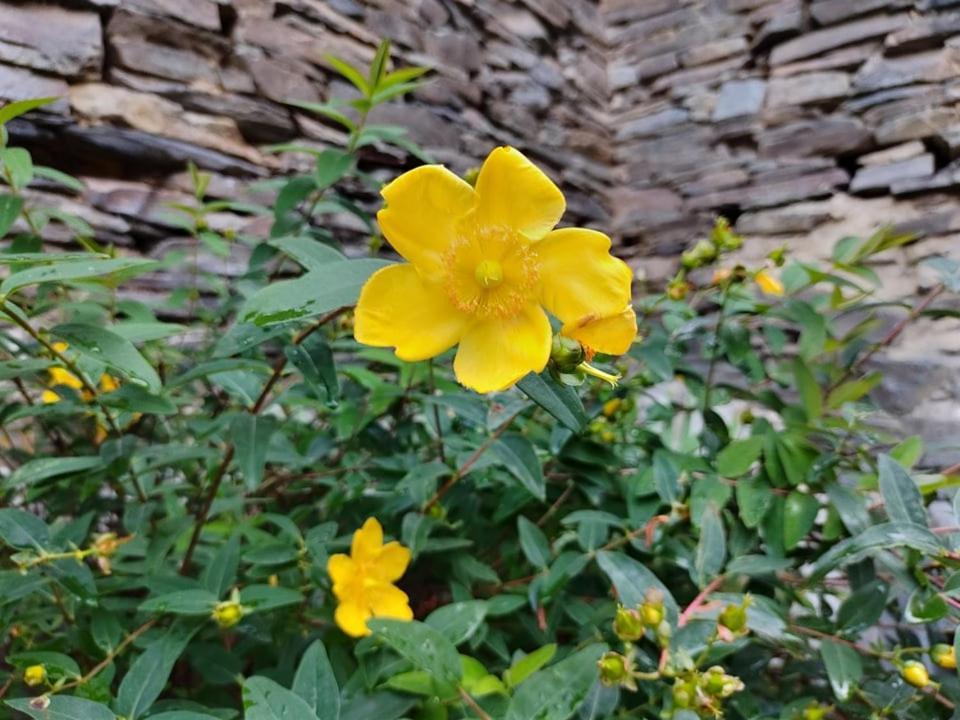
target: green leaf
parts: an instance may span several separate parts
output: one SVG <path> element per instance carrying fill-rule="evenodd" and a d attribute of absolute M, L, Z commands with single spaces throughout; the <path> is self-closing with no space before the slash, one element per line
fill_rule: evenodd
<path fill-rule="evenodd" d="M 727 565 L 727 573 L 732 574 L 760 575 L 771 574 L 790 567 L 792 563 L 791 559 L 771 557 L 764 555 L 742 555 L 732 559 Z"/>
<path fill-rule="evenodd" d="M 783 518 L 783 540 L 785 549 L 789 550 L 795 547 L 801 540 L 805 538 L 813 526 L 820 506 L 818 501 L 814 496 L 796 491 L 792 491 L 787 497 L 784 505 Z"/>
<path fill-rule="evenodd" d="M 295 674 L 291 689 L 306 702 L 315 713 L 317 720 L 339 720 L 341 703 L 338 685 L 324 646 L 321 641 L 316 640 L 305 651 Z"/>
<path fill-rule="evenodd" d="M 549 668 L 539 671 L 518 688 L 507 709 L 506 720 L 566 720 L 571 717 L 586 698 L 598 675 L 597 662 L 608 646 L 601 644 L 596 644 L 583 649 Z"/>
<path fill-rule="evenodd" d="M 80 473 L 90 470 L 103 468 L 103 460 L 98 456 L 80 456 L 78 457 L 52 457 L 34 459 L 25 463 L 7 478 L 3 485 L 8 488 L 33 485 L 48 479 L 64 475 Z"/>
<path fill-rule="evenodd" d="M 360 70 L 349 63 L 333 55 L 326 55 L 325 58 L 330 65 L 343 77 L 353 84 L 364 96 L 369 96 L 370 92 L 370 87 L 367 80 L 363 75 Z"/>
<path fill-rule="evenodd" d="M 42 283 L 97 279 L 115 286 L 122 280 L 158 266 L 156 261 L 134 258 L 126 259 L 101 259 L 85 261 L 70 261 L 30 268 L 10 275 L 0 285 L 0 294 L 7 295 L 24 287 Z"/>
<path fill-rule="evenodd" d="M 374 271 L 390 265 L 386 261 L 371 259 L 358 259 L 329 263 L 296 279 L 271 283 L 248 299 L 240 313 L 240 318 L 245 322 L 251 322 L 260 326 L 293 320 L 301 320 L 317 316 L 339 308 L 355 304 L 362 286 Z"/>
<path fill-rule="evenodd" d="M 116 703 L 117 712 L 130 720 L 136 720 L 148 711 L 162 691 L 175 664 L 198 627 L 177 622 L 160 638 L 152 642 L 140 656 L 133 662 L 118 689 Z"/>
<path fill-rule="evenodd" d="M 10 546 L 18 548 L 27 548 L 31 547 L 39 550 L 43 549 L 50 541 L 50 534 L 47 525 L 39 518 L 32 514 L 25 511 L 13 508 L 2 508 L 0 512 L 0 538 Z"/>
<path fill-rule="evenodd" d="M 774 498 L 773 492 L 767 481 L 761 477 L 754 478 L 742 478 L 736 484 L 736 496 L 740 520 L 750 529 L 756 528 L 762 521 L 773 502 Z"/>
<path fill-rule="evenodd" d="M 248 490 L 253 490 L 261 484 L 270 440 L 279 425 L 274 417 L 244 413 L 235 416 L 231 425 L 231 438 L 236 450 L 236 461 Z"/>
<path fill-rule="evenodd" d="M 733 478 L 746 474 L 762 453 L 764 441 L 763 436 L 756 436 L 741 440 L 733 441 L 717 454 L 717 471 L 721 476 Z"/>
<path fill-rule="evenodd" d="M 700 534 L 695 557 L 695 579 L 700 587 L 704 587 L 719 574 L 723 567 L 726 557 L 726 535 L 722 519 L 716 506 L 710 504 L 701 516 L 700 527 Z"/>
<path fill-rule="evenodd" d="M 130 383 L 122 385 L 119 389 L 100 396 L 103 404 L 111 408 L 127 412 L 160 415 L 172 415 L 178 412 L 177 406 L 166 397 L 153 394 L 144 388 L 134 384 Z"/>
<path fill-rule="evenodd" d="M 578 432 L 586 425 L 587 419 L 581 400 L 575 389 L 558 383 L 546 372 L 539 374 L 533 373 L 528 374 L 517 383 L 517 387 L 534 402 L 572 431 Z"/>
<path fill-rule="evenodd" d="M 346 115 L 342 112 L 332 103 L 319 103 L 299 101 L 291 101 L 288 104 L 323 116 L 333 120 L 345 127 L 348 131 L 353 132 L 356 130 L 356 124 Z"/>
<path fill-rule="evenodd" d="M 194 589 L 171 592 L 144 601 L 139 607 L 139 611 L 147 613 L 169 613 L 183 615 L 194 615 L 201 616 L 210 615 L 218 600 L 218 596 L 206 589 Z"/>
<path fill-rule="evenodd" d="M 882 379 L 882 373 L 877 371 L 871 373 L 863 378 L 852 380 L 842 384 L 830 392 L 827 398 L 827 406 L 831 409 L 836 409 L 845 404 L 851 402 L 858 400 L 871 391 Z"/>
<path fill-rule="evenodd" d="M 831 640 L 822 640 L 820 650 L 831 686 L 837 698 L 842 701 L 848 700 L 863 674 L 862 662 L 859 653 L 847 645 Z"/>
<path fill-rule="evenodd" d="M 907 547 L 937 558 L 945 551 L 938 537 L 925 528 L 912 523 L 890 522 L 870 527 L 855 537 L 841 541 L 821 556 L 813 565 L 808 583 L 818 582 L 822 577 L 835 568 L 841 565 L 855 562 L 880 550 L 898 547 Z"/>
<path fill-rule="evenodd" d="M 433 611 L 424 621 L 429 626 L 438 631 L 455 646 L 467 641 L 479 630 L 487 616 L 487 603 L 482 600 L 468 600 L 470 601 L 456 602 L 443 606 Z"/>
<path fill-rule="evenodd" d="M 378 89 L 386 69 L 389 58 L 391 45 L 389 39 L 382 39 L 379 45 L 369 70 L 368 83 L 371 90 Z"/>
<path fill-rule="evenodd" d="M 924 443 L 921 437 L 916 435 L 907 438 L 891 449 L 889 456 L 902 466 L 908 469 L 913 467 L 920 459 L 923 455 L 924 451 Z"/>
<path fill-rule="evenodd" d="M 0 124 L 4 124 L 13 119 L 33 110 L 52 103 L 60 99 L 56 96 L 46 96 L 48 97 L 33 98 L 11 102 L 0 108 Z"/>
<path fill-rule="evenodd" d="M 205 589 L 213 594 L 218 598 L 222 597 L 234 584 L 236 580 L 240 556 L 240 538 L 238 534 L 233 534 L 220 548 L 203 571 L 200 580 Z"/>
<path fill-rule="evenodd" d="M 256 584 L 243 587 L 240 593 L 241 604 L 250 608 L 252 612 L 262 612 L 303 602 L 303 595 L 295 589 Z"/>
<path fill-rule="evenodd" d="M 33 164 L 31 154 L 24 148 L 12 148 L 0 149 L 0 164 L 9 178 L 12 187 L 17 190 L 21 190 L 27 187 L 33 179 Z"/>
<path fill-rule="evenodd" d="M 317 720 L 317 716 L 304 699 L 268 678 L 260 676 L 254 676 L 244 680 L 242 692 L 245 711 L 244 720 Z"/>
<path fill-rule="evenodd" d="M 321 269 L 329 263 L 346 260 L 345 256 L 334 248 L 308 236 L 289 236 L 269 240 L 269 244 L 277 248 L 294 259 L 308 271 Z"/>
<path fill-rule="evenodd" d="M 549 663 L 556 654 L 557 646 L 554 642 L 543 646 L 515 661 L 504 673 L 504 681 L 509 688 L 516 687 L 533 674 Z"/>
<path fill-rule="evenodd" d="M 43 651 L 26 651 L 13 654 L 7 657 L 8 662 L 19 668 L 24 668 L 31 665 L 40 664 L 44 665 L 49 675 L 55 679 L 62 677 L 69 679 L 75 679 L 81 677 L 82 673 L 77 663 L 69 656 L 59 652 Z"/>
<path fill-rule="evenodd" d="M 149 720 L 219 720 L 218 716 L 191 711 L 179 710 L 175 710 L 151 715 Z"/>
<path fill-rule="evenodd" d="M 77 323 L 57 325 L 50 332 L 68 343 L 70 350 L 96 361 L 120 373 L 133 383 L 138 384 L 155 393 L 161 390 L 161 381 L 156 371 L 144 358 L 132 343 L 99 326 Z"/>
<path fill-rule="evenodd" d="M 911 523 L 924 527 L 928 526 L 927 514 L 920 491 L 915 482 L 901 465 L 887 455 L 881 454 L 878 459 L 879 487 L 888 516 L 892 522 L 905 523 Z"/>
<path fill-rule="evenodd" d="M 795 382 L 808 420 L 813 420 L 820 417 L 823 411 L 823 399 L 821 389 L 813 373 L 800 357 L 794 359 L 793 370 Z"/>
<path fill-rule="evenodd" d="M 34 165 L 34 175 L 60 184 L 78 194 L 83 192 L 85 188 L 83 183 L 73 176 L 51 167 L 39 165 Z"/>
<path fill-rule="evenodd" d="M 428 672 L 437 680 L 448 682 L 455 682 L 460 679 L 462 671 L 459 655 L 454 644 L 435 629 L 419 621 L 404 621 L 388 619 L 376 619 L 368 621 L 368 627 L 396 651 L 415 666 Z"/>
<path fill-rule="evenodd" d="M 540 461 L 533 446 L 529 440 L 520 434 L 506 434 L 496 441 L 491 448 L 494 454 L 503 462 L 507 469 L 533 496 L 542 501 L 546 496 L 545 482 Z"/>
<path fill-rule="evenodd" d="M 529 562 L 537 568 L 545 568 L 550 564 L 551 553 L 548 541 L 541 529 L 521 514 L 517 519 L 518 533 L 521 549 Z"/>
<path fill-rule="evenodd" d="M 837 621 L 838 629 L 853 634 L 859 634 L 877 622 L 885 610 L 889 595 L 889 586 L 881 580 L 875 580 L 859 587 L 845 599 L 837 612 Z"/>
<path fill-rule="evenodd" d="M 43 695 L 36 698 L 20 698 L 7 700 L 6 704 L 15 710 L 37 720 L 116 720 L 117 717 L 106 705 L 79 697 L 63 695 Z"/>
<path fill-rule="evenodd" d="M 646 593 L 651 587 L 659 589 L 663 594 L 666 611 L 671 624 L 676 623 L 679 613 L 677 604 L 668 588 L 648 569 L 643 565 L 622 553 L 610 551 L 599 551 L 596 558 L 601 569 L 610 579 L 617 593 L 619 602 L 628 607 L 634 607 L 644 602 Z"/>
<path fill-rule="evenodd" d="M 0 239 L 6 235 L 21 212 L 23 205 L 23 200 L 18 196 L 6 194 L 0 196 Z"/>
<path fill-rule="evenodd" d="M 352 171 L 356 163 L 355 155 L 334 149 L 326 149 L 317 156 L 314 177 L 316 189 L 321 190 L 330 187 Z"/>
<path fill-rule="evenodd" d="M 321 339 L 312 336 L 300 345 L 290 345 L 285 348 L 285 354 L 290 361 L 303 375 L 306 382 L 312 387 L 319 397 L 326 397 L 330 403 L 335 403 L 340 391 L 339 381 L 336 371 L 335 363 L 332 351 L 329 345 Z"/>
<path fill-rule="evenodd" d="M 679 496 L 680 489 L 679 484 L 680 473 L 672 456 L 668 451 L 657 449 L 653 455 L 652 472 L 654 487 L 661 499 L 666 503 L 673 503 Z"/>

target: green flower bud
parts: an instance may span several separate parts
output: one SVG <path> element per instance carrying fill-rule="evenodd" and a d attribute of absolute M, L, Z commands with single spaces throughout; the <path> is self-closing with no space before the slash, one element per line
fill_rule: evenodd
<path fill-rule="evenodd" d="M 609 687 L 617 687 L 632 682 L 632 663 L 627 657 L 615 652 L 607 652 L 602 656 L 598 662 L 601 683 Z"/>
<path fill-rule="evenodd" d="M 739 633 L 747 626 L 747 610 L 745 606 L 731 605 L 726 606 L 721 612 L 718 619 L 719 624 L 734 633 Z"/>
<path fill-rule="evenodd" d="M 629 609 L 619 605 L 616 613 L 613 625 L 613 629 L 618 638 L 625 641 L 633 642 L 643 637 L 645 631 L 645 627 L 640 614 L 637 610 Z"/>
<path fill-rule="evenodd" d="M 561 373 L 572 373 L 586 358 L 585 352 L 582 346 L 578 341 L 558 334 L 553 336 L 551 350 L 550 360 L 556 370 Z"/>

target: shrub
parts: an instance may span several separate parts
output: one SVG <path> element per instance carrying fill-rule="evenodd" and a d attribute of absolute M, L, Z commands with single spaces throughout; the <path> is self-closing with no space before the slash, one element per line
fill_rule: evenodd
<path fill-rule="evenodd" d="M 193 167 L 196 204 L 176 207 L 198 247 L 226 255 L 234 243 L 250 248 L 249 266 L 238 279 L 204 274 L 189 256 L 150 261 L 97 246 L 83 220 L 31 205 L 27 186 L 38 176 L 76 188 L 76 180 L 38 166 L 0 132 L 2 265 L 3 415 L 0 604 L 6 662 L 0 680 L 7 707 L 32 718 L 193 720 L 243 717 L 259 720 L 669 718 L 949 718 L 960 698 L 955 651 L 957 528 L 932 526 L 925 504 L 956 483 L 958 469 L 918 474 L 923 441 L 890 437 L 877 422 L 869 394 L 882 378 L 869 363 L 913 318 L 951 314 L 933 301 L 960 288 L 959 267 L 941 259 L 942 282 L 915 303 L 901 302 L 905 320 L 878 338 L 873 256 L 911 240 L 888 232 L 838 242 L 831 262 L 816 266 L 774 251 L 762 268 L 736 264 L 741 239 L 724 220 L 683 255 L 680 272 L 663 292 L 635 299 L 641 339 L 635 341 L 627 277 L 598 234 L 577 234 L 572 262 L 551 264 L 542 236 L 562 210 L 562 198 L 513 151 L 497 151 L 517 174 L 478 180 L 477 192 L 537 193 L 536 201 L 495 207 L 483 222 L 509 237 L 462 229 L 486 254 L 459 285 L 397 314 L 407 287 L 428 279 L 432 262 L 460 263 L 427 242 L 469 184 L 452 184 L 438 205 L 432 184 L 453 182 L 435 169 L 407 175 L 394 189 L 382 228 L 414 266 L 342 255 L 332 228 L 339 212 L 360 217 L 378 249 L 380 236 L 363 200 L 381 185 L 358 162 L 358 150 L 376 142 L 412 147 L 400 129 L 366 124 L 370 108 L 415 89 L 420 68 L 389 71 L 385 45 L 368 73 L 331 61 L 361 93 L 350 103 L 308 107 L 349 131 L 347 147 L 314 152 L 315 171 L 278 183 L 273 208 L 233 205 L 234 210 L 274 216 L 269 239 L 214 231 L 207 217 L 231 204 L 207 198 L 208 177 Z M 184 285 L 155 308 L 116 293 L 139 274 L 185 267 Z M 520 333 L 512 292 L 522 285 L 524 308 L 542 300 L 559 317 L 551 332 L 535 319 Z M 77 250 L 51 253 L 40 240 L 48 222 L 64 223 L 75 232 Z M 490 336 L 451 365 L 449 348 L 485 322 Z M 400 187 L 420 192 L 424 211 L 401 217 Z M 0 108 L 0 123 L 42 104 L 38 100 Z M 393 278 L 378 296 L 373 276 Z"/>

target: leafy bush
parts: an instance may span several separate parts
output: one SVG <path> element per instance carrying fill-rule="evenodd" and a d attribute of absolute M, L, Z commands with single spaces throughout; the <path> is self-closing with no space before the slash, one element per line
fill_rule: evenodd
<path fill-rule="evenodd" d="M 458 312 L 478 311 L 459 291 L 473 287 L 495 321 L 475 367 L 455 364 L 460 380 L 492 392 L 482 396 L 457 384 L 447 351 L 466 331 L 450 332 L 431 302 L 413 319 L 400 316 L 391 300 L 371 301 L 370 276 L 423 278 L 425 271 L 341 254 L 332 227 L 339 212 L 359 216 L 379 248 L 378 231 L 364 202 L 381 186 L 357 157 L 371 143 L 410 145 L 400 129 L 366 124 L 370 108 L 415 89 L 420 68 L 389 72 L 385 45 L 368 74 L 333 60 L 360 93 L 354 101 L 308 108 L 349 130 L 347 147 L 314 152 L 315 172 L 276 183 L 272 209 L 207 199 L 205 174 L 193 168 L 196 204 L 176 207 L 198 247 L 224 255 L 237 243 L 250 248 L 249 267 L 239 279 L 205 275 L 188 255 L 149 261 L 97 246 L 83 220 L 32 205 L 27 187 L 37 177 L 76 188 L 76 180 L 39 166 L 0 133 L 2 265 L 3 426 L 0 603 L 5 660 L 0 679 L 7 710 L 34 718 L 324 720 L 474 718 L 561 720 L 568 718 L 950 718 L 960 695 L 956 673 L 957 527 L 932 527 L 925 504 L 956 483 L 958 469 L 918 474 L 923 441 L 891 437 L 878 426 L 869 395 L 881 378 L 868 361 L 919 315 L 945 315 L 933 301 L 960 285 L 957 265 L 940 260 L 943 281 L 915 303 L 901 302 L 905 320 L 878 338 L 872 257 L 911 240 L 888 232 L 840 241 L 828 266 L 794 261 L 778 250 L 763 268 L 735 264 L 741 240 L 724 221 L 683 255 L 681 271 L 664 292 L 635 299 L 642 339 L 636 341 L 621 270 L 596 234 L 582 234 L 567 271 L 558 273 L 537 241 L 562 209 L 551 187 L 509 150 L 524 176 L 479 179 L 476 193 L 544 191 L 532 202 L 513 204 L 510 240 L 496 264 L 473 268 L 448 298 Z M 513 334 L 516 308 L 492 293 L 514 279 L 510 251 L 539 268 L 524 293 L 551 286 L 543 302 L 564 321 L 545 334 Z M 185 268 L 184 284 L 157 308 L 118 296 L 117 290 L 141 274 Z M 423 211 L 382 225 L 411 261 L 430 238 L 404 235 L 403 222 L 434 230 L 449 210 L 422 186 Z M 269 239 L 215 232 L 207 217 L 224 207 L 274 216 Z M 51 253 L 39 239 L 50 221 L 74 230 L 77 249 Z M 350 309 L 360 299 L 357 336 L 375 345 L 398 345 L 400 354 L 355 342 Z M 42 104 L 39 100 L 0 108 L 0 123 Z M 168 321 L 187 311 L 189 326 Z M 402 178 L 435 178 L 437 169 Z"/>

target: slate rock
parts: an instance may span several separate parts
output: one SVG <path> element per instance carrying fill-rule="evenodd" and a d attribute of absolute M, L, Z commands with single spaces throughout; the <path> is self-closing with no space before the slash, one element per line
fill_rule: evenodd
<path fill-rule="evenodd" d="M 850 77 L 847 73 L 837 72 L 820 72 L 784 77 L 775 77 L 770 80 L 765 104 L 769 108 L 778 108 L 794 105 L 811 105 L 834 101 L 849 94 L 851 83 Z"/>
<path fill-rule="evenodd" d="M 885 165 L 891 163 L 910 159 L 926 153 L 926 149 L 923 143 L 919 141 L 910 141 L 898 145 L 861 156 L 856 161 L 862 166 Z"/>
<path fill-rule="evenodd" d="M 68 92 L 68 86 L 66 82 L 60 79 L 36 74 L 28 70 L 10 66 L 0 65 L 0 101 L 11 102 L 41 97 L 59 97 L 60 99 L 44 107 L 44 112 L 69 113 L 69 105 L 65 98 Z"/>
<path fill-rule="evenodd" d="M 944 39 L 960 33 L 960 12 L 953 12 L 940 15 L 933 15 L 916 18 L 904 28 L 887 36 L 885 40 L 888 55 L 899 55 L 939 47 Z"/>
<path fill-rule="evenodd" d="M 689 117 L 689 111 L 681 108 L 672 107 L 626 123 L 617 130 L 617 138 L 621 140 L 654 136 L 664 133 L 687 121 Z"/>
<path fill-rule="evenodd" d="M 757 114 L 763 106 L 764 99 L 767 91 L 767 83 L 763 80 L 755 79 L 735 80 L 725 82 L 722 86 L 712 115 L 712 121 L 718 122 L 735 118 Z"/>
<path fill-rule="evenodd" d="M 875 131 L 875 137 L 877 142 L 882 145 L 894 144 L 910 140 L 937 136 L 941 132 L 955 125 L 957 120 L 956 112 L 953 108 L 939 107 L 926 107 L 896 116 L 878 126 Z"/>
<path fill-rule="evenodd" d="M 850 192 L 856 194 L 869 193 L 887 189 L 898 180 L 917 178 L 930 178 L 934 172 L 934 158 L 932 154 L 927 153 L 919 156 L 882 165 L 873 165 L 861 168 L 856 173 L 850 183 Z"/>
<path fill-rule="evenodd" d="M 901 9 L 912 5 L 914 0 L 815 0 L 810 7 L 810 14 L 819 25 L 829 25 L 848 20 L 880 10 Z"/>
<path fill-rule="evenodd" d="M 0 61 L 34 69 L 65 77 L 92 77 L 99 73 L 103 57 L 103 48 L 100 18 L 96 12 L 74 11 L 46 5 L 0 3 Z"/>
<path fill-rule="evenodd" d="M 938 50 L 901 57 L 890 58 L 877 56 L 870 59 L 855 76 L 853 86 L 856 93 L 867 93 L 905 85 L 939 82 L 957 77 L 960 72 L 960 48 L 946 48 Z"/>
<path fill-rule="evenodd" d="M 729 206 L 735 206 L 748 209 L 779 206 L 802 200 L 831 196 L 838 187 L 846 185 L 849 179 L 847 173 L 839 168 L 830 168 L 822 171 L 784 180 L 751 185 L 692 198 L 687 203 L 686 207 L 690 210 L 720 209 Z"/>
<path fill-rule="evenodd" d="M 883 36 L 889 33 L 902 28 L 907 24 L 909 16 L 904 13 L 893 15 L 879 15 L 811 32 L 786 42 L 774 48 L 770 56 L 771 65 L 780 65 L 816 55 L 848 45 Z"/>
<path fill-rule="evenodd" d="M 872 139 L 872 132 L 858 118 L 841 116 L 831 116 L 824 118 L 818 118 L 791 123 L 766 130 L 760 135 L 759 147 L 762 154 L 773 157 L 786 156 L 801 157 L 811 155 L 820 155 L 830 157 L 864 150 L 870 146 Z"/>

